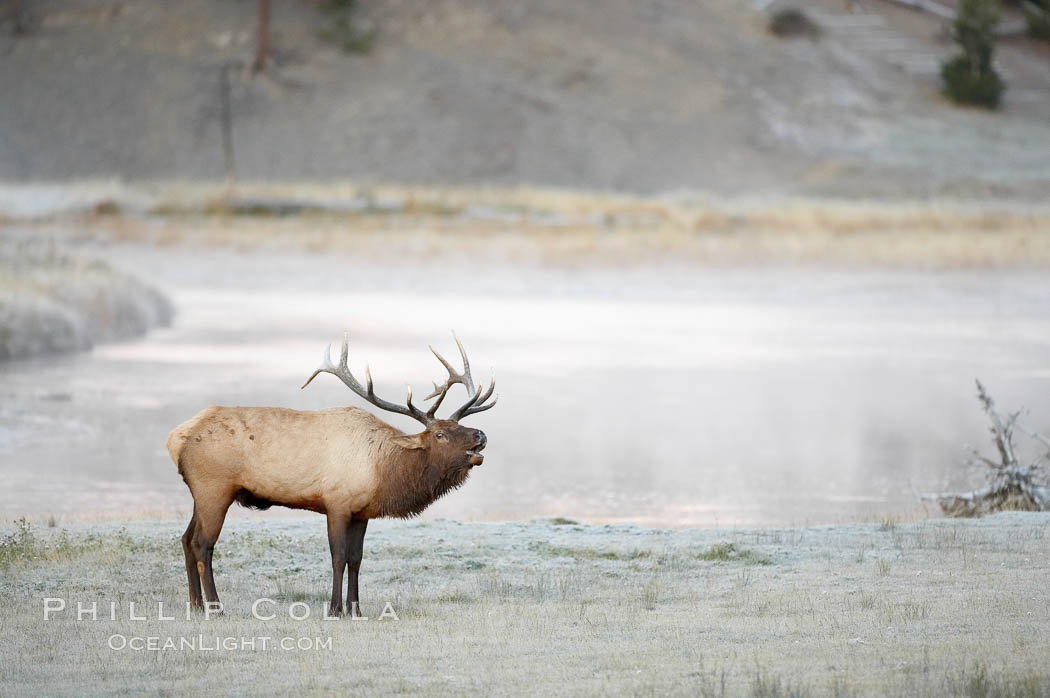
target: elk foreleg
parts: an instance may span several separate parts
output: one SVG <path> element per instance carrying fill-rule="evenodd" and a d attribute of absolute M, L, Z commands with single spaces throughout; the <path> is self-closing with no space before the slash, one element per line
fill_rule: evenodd
<path fill-rule="evenodd" d="M 341 615 L 343 610 L 342 599 L 342 588 L 343 576 L 347 563 L 347 552 L 348 524 L 345 518 L 328 513 L 328 533 L 332 563 L 333 579 L 331 600 L 328 615 L 332 617 Z"/>
<path fill-rule="evenodd" d="M 356 617 L 361 615 L 359 604 L 359 593 L 358 582 L 360 566 L 363 556 L 363 542 L 367 526 L 368 519 L 353 520 L 349 525 L 347 533 L 347 543 L 346 556 L 348 572 L 347 608 L 349 614 Z"/>

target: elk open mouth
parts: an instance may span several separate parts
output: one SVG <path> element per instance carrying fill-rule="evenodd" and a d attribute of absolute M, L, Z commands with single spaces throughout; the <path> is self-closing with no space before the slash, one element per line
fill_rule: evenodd
<path fill-rule="evenodd" d="M 484 456 L 479 452 L 484 449 L 484 444 L 466 453 L 469 457 L 468 462 L 471 466 L 480 466 L 483 462 Z"/>

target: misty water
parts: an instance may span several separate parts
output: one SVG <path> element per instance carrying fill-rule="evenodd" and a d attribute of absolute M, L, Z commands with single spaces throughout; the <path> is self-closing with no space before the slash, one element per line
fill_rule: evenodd
<path fill-rule="evenodd" d="M 1038 271 L 905 271 L 786 268 L 722 269 L 646 262 L 625 266 L 550 266 L 501 260 L 375 260 L 287 251 L 218 251 L 126 245 L 93 250 L 165 290 L 178 308 L 174 324 L 136 341 L 100 346 L 90 352 L 0 364 L 0 514 L 72 518 L 123 515 L 162 516 L 189 512 L 190 496 L 163 446 L 168 430 L 210 404 L 283 406 L 304 409 L 365 404 L 329 375 L 298 389 L 319 362 L 325 345 L 351 330 L 351 367 L 362 376 L 367 360 L 382 397 L 402 400 L 406 381 L 420 397 L 444 374 L 427 345 L 454 357 L 451 328 L 464 340 L 479 382 L 495 371 L 500 404 L 466 422 L 488 433 L 486 460 L 464 487 L 432 506 L 423 516 L 478 520 L 563 516 L 584 521 L 629 521 L 666 526 L 812 523 L 915 514 L 922 491 L 979 486 L 984 473 L 965 465 L 968 444 L 990 450 L 985 420 L 973 395 L 977 376 L 1005 409 L 1029 408 L 1028 424 L 1050 432 L 1050 279 Z M 415 422 L 389 414 L 390 423 L 413 431 Z"/>

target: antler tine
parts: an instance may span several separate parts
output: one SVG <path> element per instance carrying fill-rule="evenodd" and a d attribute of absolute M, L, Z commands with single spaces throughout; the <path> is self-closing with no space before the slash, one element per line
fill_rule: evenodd
<path fill-rule="evenodd" d="M 467 387 L 468 393 L 473 392 L 473 381 L 468 357 L 464 348 L 453 329 L 452 334 L 460 353 L 464 368 L 463 375 L 465 381 L 464 385 Z"/>
<path fill-rule="evenodd" d="M 480 399 L 476 404 L 482 404 L 486 402 L 493 393 L 495 384 L 494 370 L 490 370 L 490 381 L 489 386 L 484 395 Z"/>
<path fill-rule="evenodd" d="M 340 361 L 340 368 L 344 369 L 348 371 L 348 330 L 345 329 L 343 341 L 341 346 Z"/>
<path fill-rule="evenodd" d="M 459 375 L 451 365 L 432 345 L 428 345 L 428 347 L 438 360 L 446 369 L 451 377 L 460 377 Z M 435 382 L 435 388 L 437 388 L 437 384 Z"/>
<path fill-rule="evenodd" d="M 348 366 L 348 332 L 346 332 L 342 343 L 339 366 L 334 365 L 331 360 L 331 344 L 327 347 L 322 365 L 314 372 L 302 387 L 305 388 L 322 371 L 336 376 L 349 388 L 355 393 L 380 409 L 408 416 L 428 426 L 434 421 L 433 415 L 425 414 L 412 403 L 412 394 L 409 386 L 406 405 L 402 406 L 382 399 L 375 394 L 370 370 L 366 365 L 366 385 L 364 386 L 354 377 Z"/>
<path fill-rule="evenodd" d="M 301 387 L 302 390 L 309 385 L 316 376 L 322 372 L 331 372 L 335 367 L 332 365 L 330 356 L 331 344 L 326 347 L 322 364 L 315 370 Z"/>
<path fill-rule="evenodd" d="M 431 418 L 435 418 L 436 412 L 442 403 L 447 394 L 451 384 L 447 384 L 442 388 L 435 383 L 434 382 L 435 390 L 427 399 L 436 395 L 438 396 L 437 400 L 433 403 L 426 413 L 427 416 Z"/>
<path fill-rule="evenodd" d="M 481 386 L 475 387 L 466 350 L 453 330 L 453 336 L 460 354 L 463 364 L 462 372 L 457 371 L 433 346 L 429 347 L 434 355 L 445 368 L 448 373 L 448 377 L 443 385 L 434 384 L 434 390 L 425 399 L 438 398 L 427 413 L 429 415 L 435 414 L 437 408 L 447 395 L 452 386 L 458 383 L 464 386 L 468 395 L 468 400 L 449 417 L 454 420 L 468 413 L 469 409 L 480 403 L 484 403 L 492 393 L 491 384 L 483 399 Z"/>
<path fill-rule="evenodd" d="M 492 401 L 487 403 L 479 403 L 475 406 L 472 406 L 462 411 L 458 411 L 451 416 L 450 419 L 457 421 L 467 416 L 488 410 L 495 406 L 498 401 L 498 394 L 493 397 Z"/>
<path fill-rule="evenodd" d="M 439 360 L 449 373 L 449 377 L 444 384 L 439 386 L 437 382 L 433 382 L 434 390 L 423 399 L 429 400 L 440 394 L 443 400 L 444 394 L 458 381 L 458 375 L 448 362 L 431 346 L 428 346 L 437 359 Z"/>
<path fill-rule="evenodd" d="M 435 390 L 425 399 L 430 399 L 436 396 L 443 390 L 448 390 L 453 385 L 457 383 L 464 385 L 469 395 L 474 393 L 475 388 L 469 366 L 469 360 L 466 359 L 466 355 L 457 337 L 456 341 L 464 361 L 464 368 L 462 373 L 456 371 L 452 366 L 433 346 L 429 346 L 430 350 L 445 368 L 449 375 L 444 385 L 439 386 L 435 383 Z"/>
<path fill-rule="evenodd" d="M 482 391 L 482 387 L 478 385 L 478 387 L 472 396 L 468 400 L 468 401 L 461 406 L 454 414 L 459 413 L 463 409 L 472 406 L 477 403 L 481 395 Z"/>
<path fill-rule="evenodd" d="M 490 409 L 495 405 L 498 400 L 498 394 L 491 402 L 487 402 L 494 392 L 495 383 L 494 372 L 493 372 L 487 390 L 482 394 L 481 386 L 479 386 L 474 396 L 452 414 L 449 419 L 457 421 L 463 417 Z"/>
<path fill-rule="evenodd" d="M 463 362 L 463 368 L 462 373 L 456 370 L 433 346 L 429 346 L 430 350 L 448 372 L 448 377 L 443 385 L 434 384 L 434 390 L 424 399 L 428 400 L 437 397 L 436 401 L 427 412 L 428 415 L 434 415 L 438 407 L 447 395 L 452 386 L 458 383 L 464 386 L 469 396 L 473 398 L 470 404 L 477 400 L 479 394 L 474 385 L 468 358 L 462 344 L 453 331 L 453 336 L 461 355 Z"/>

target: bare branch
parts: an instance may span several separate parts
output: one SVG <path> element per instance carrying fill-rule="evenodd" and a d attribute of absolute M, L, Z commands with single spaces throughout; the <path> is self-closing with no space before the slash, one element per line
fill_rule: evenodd
<path fill-rule="evenodd" d="M 978 397 L 982 404 L 993 425 L 991 429 L 994 437 L 994 441 L 1002 459 L 1002 467 L 1009 467 L 1016 464 L 1016 458 L 1014 454 L 1011 440 L 1012 420 L 1009 429 L 1003 424 L 1001 416 L 995 408 L 994 402 L 979 380 L 975 380 L 978 390 Z"/>
<path fill-rule="evenodd" d="M 1017 427 L 1023 433 L 1035 440 L 1049 447 L 1050 447 L 1050 438 L 1046 437 L 1039 433 L 1029 430 L 1022 425 L 1018 424 Z"/>

